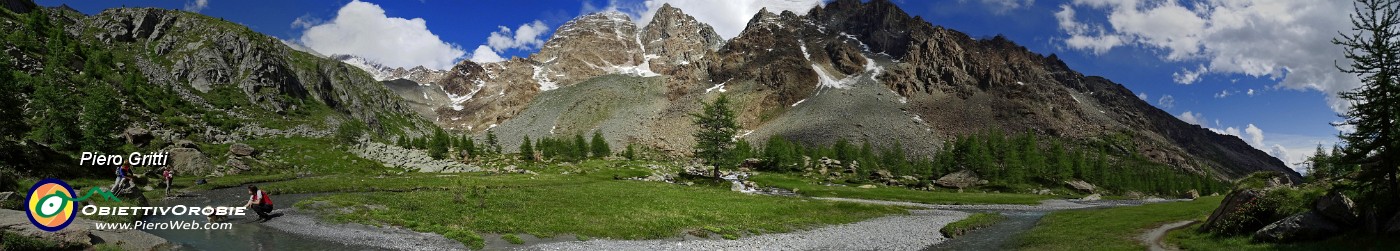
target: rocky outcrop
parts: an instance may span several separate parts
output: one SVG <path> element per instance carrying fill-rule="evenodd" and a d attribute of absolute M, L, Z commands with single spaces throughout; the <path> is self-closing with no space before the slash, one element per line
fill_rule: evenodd
<path fill-rule="evenodd" d="M 481 171 L 479 167 L 463 164 L 459 162 L 451 160 L 440 160 L 431 158 L 426 151 L 422 150 L 407 149 L 396 146 L 383 144 L 375 142 L 363 142 L 352 149 L 349 152 L 363 158 L 376 161 L 385 164 L 383 165 L 424 172 L 464 172 Z"/>
<path fill-rule="evenodd" d="M 140 128 L 133 127 L 124 130 L 121 135 L 125 139 L 127 143 L 135 146 L 142 147 L 149 143 L 154 137 L 148 130 Z"/>
<path fill-rule="evenodd" d="M 7 9 L 16 13 L 23 14 L 27 13 L 33 10 L 38 7 L 32 0 L 5 0 L 2 2 L 0 2 L 0 7 Z"/>
<path fill-rule="evenodd" d="M 82 218 L 74 219 L 72 223 L 60 231 L 54 232 L 48 232 L 37 229 L 29 222 L 25 211 L 20 211 L 4 209 L 0 209 L 0 231 L 17 235 L 31 237 L 58 243 L 66 248 L 61 249 L 80 249 L 89 248 L 97 244 L 108 243 L 116 246 L 123 250 L 154 250 L 170 248 L 168 241 L 155 235 L 138 230 L 112 230 L 108 229 L 100 230 L 92 228 L 99 222 Z"/>
<path fill-rule="evenodd" d="M 1257 241 L 1278 243 L 1285 242 L 1293 242 L 1324 239 L 1335 235 L 1341 232 L 1342 228 L 1325 217 L 1313 211 L 1308 212 L 1288 217 L 1263 227 L 1254 233 L 1253 239 Z"/>
<path fill-rule="evenodd" d="M 1090 193 L 1094 193 L 1097 187 L 1085 181 L 1079 180 L 1068 180 L 1063 183 L 1081 192 Z"/>
<path fill-rule="evenodd" d="M 980 179 L 980 177 L 974 172 L 970 170 L 962 170 L 943 176 L 935 181 L 936 185 L 947 187 L 961 189 L 987 183 L 988 181 Z"/>
<path fill-rule="evenodd" d="M 256 152 L 254 148 L 246 144 L 242 143 L 236 143 L 229 146 L 229 153 L 233 156 L 242 157 L 251 156 L 255 154 Z"/>
<path fill-rule="evenodd" d="M 231 22 L 187 12 L 149 8 L 112 8 L 81 20 L 77 25 L 83 36 L 94 38 L 104 44 L 124 45 L 137 50 L 129 53 L 137 55 L 135 67 L 154 84 L 165 85 L 178 94 L 180 98 L 197 106 L 216 111 L 222 111 L 235 118 L 248 118 L 250 113 L 267 113 L 296 116 L 310 112 L 314 102 L 378 129 L 380 117 L 395 117 L 412 112 L 402 101 L 361 70 L 343 63 L 294 50 L 276 38 L 257 33 Z M 208 138 L 226 137 L 231 133 L 214 127 Z M 210 102 L 209 97 L 215 97 L 220 102 Z M 422 123 L 415 119 L 412 123 Z"/>
<path fill-rule="evenodd" d="M 1274 222 L 1275 216 L 1272 208 L 1259 204 L 1264 195 L 1263 191 L 1252 189 L 1235 190 L 1227 195 L 1221 203 L 1212 213 L 1205 223 L 1201 225 L 1200 230 L 1219 234 L 1232 235 L 1254 231 L 1267 224 Z"/>
<path fill-rule="evenodd" d="M 1359 224 L 1360 220 L 1355 203 L 1343 194 L 1336 192 L 1332 192 L 1320 198 L 1314 203 L 1313 208 L 1318 214 L 1336 222 L 1344 226 L 1355 226 Z"/>
<path fill-rule="evenodd" d="M 173 148 L 168 150 L 169 156 L 169 161 L 168 166 L 177 172 L 183 175 L 200 176 L 209 174 L 213 172 L 212 164 L 210 158 L 196 148 Z"/>

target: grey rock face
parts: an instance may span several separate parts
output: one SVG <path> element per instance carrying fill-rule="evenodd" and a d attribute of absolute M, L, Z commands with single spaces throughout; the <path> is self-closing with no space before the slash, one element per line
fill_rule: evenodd
<path fill-rule="evenodd" d="M 1321 215 L 1345 226 L 1354 226 L 1358 224 L 1360 220 L 1355 203 L 1351 199 L 1340 193 L 1332 192 L 1318 199 L 1313 207 L 1316 212 Z"/>
<path fill-rule="evenodd" d="M 1340 227 L 1320 214 L 1313 211 L 1291 216 L 1268 225 L 1255 232 L 1253 236 L 1254 240 L 1258 241 L 1279 243 L 1284 242 L 1292 242 L 1323 239 L 1335 235 L 1341 231 Z"/>
<path fill-rule="evenodd" d="M 968 170 L 962 170 L 944 176 L 935 181 L 936 185 L 953 188 L 961 189 L 985 183 L 987 181 L 981 179 L 975 172 Z"/>
<path fill-rule="evenodd" d="M 169 150 L 169 166 L 178 173 L 190 175 L 206 175 L 214 172 L 210 158 L 197 149 L 191 148 L 174 148 Z"/>

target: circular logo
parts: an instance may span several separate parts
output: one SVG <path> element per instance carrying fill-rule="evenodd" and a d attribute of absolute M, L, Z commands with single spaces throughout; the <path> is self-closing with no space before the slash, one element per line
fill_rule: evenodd
<path fill-rule="evenodd" d="M 52 232 L 60 230 L 66 227 L 74 220 L 76 203 L 71 200 L 75 194 L 69 185 L 58 179 L 49 178 L 40 181 L 31 187 L 27 202 L 28 218 L 34 226 L 42 230 Z"/>

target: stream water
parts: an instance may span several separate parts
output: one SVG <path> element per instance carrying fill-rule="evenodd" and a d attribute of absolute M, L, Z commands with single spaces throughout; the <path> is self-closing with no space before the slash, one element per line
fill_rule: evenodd
<path fill-rule="evenodd" d="M 1045 211 L 995 211 L 991 210 L 979 211 L 968 210 L 974 213 L 983 212 L 999 213 L 1006 217 L 1004 220 L 986 227 L 970 231 L 963 235 L 926 248 L 923 250 L 1007 250 L 1009 242 L 1015 239 L 1017 235 L 1030 229 L 1049 212 Z"/>
<path fill-rule="evenodd" d="M 231 216 L 225 221 L 233 224 L 233 229 L 217 230 L 142 230 L 163 238 L 175 244 L 174 250 L 375 250 L 375 248 L 349 245 L 332 241 L 295 234 L 262 225 L 256 222 L 257 216 L 250 211 L 244 216 Z M 188 207 L 221 206 L 240 206 L 245 203 L 248 195 L 245 188 L 238 188 L 219 189 L 189 193 L 181 197 L 152 202 L 152 206 L 165 206 L 184 205 Z M 165 215 L 161 216 L 148 216 L 142 219 L 147 222 L 168 222 L 172 221 L 205 223 L 207 219 L 203 216 L 186 216 Z M 273 197 L 275 205 L 280 208 L 288 207 L 301 200 L 314 196 L 310 194 L 282 195 Z"/>

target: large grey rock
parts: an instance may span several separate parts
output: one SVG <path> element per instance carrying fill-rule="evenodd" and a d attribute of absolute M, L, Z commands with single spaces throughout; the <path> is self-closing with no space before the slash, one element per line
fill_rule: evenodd
<path fill-rule="evenodd" d="M 1185 199 L 1191 199 L 1193 200 L 1199 198 L 1200 196 L 1199 192 L 1195 189 L 1191 189 L 1184 193 L 1182 197 Z"/>
<path fill-rule="evenodd" d="M 229 153 L 235 156 L 251 156 L 255 153 L 255 149 L 250 146 L 246 144 L 240 143 L 236 143 L 231 145 L 229 149 Z"/>
<path fill-rule="evenodd" d="M 0 232 L 4 232 L 33 237 L 69 245 L 79 245 L 68 249 L 81 249 L 86 246 L 104 243 L 114 244 L 124 250 L 161 250 L 169 248 L 169 242 L 163 238 L 138 230 L 101 230 L 93 229 L 97 221 L 81 218 L 75 219 L 68 227 L 56 232 L 46 232 L 33 227 L 26 216 L 26 212 L 14 210 L 0 209 Z"/>
<path fill-rule="evenodd" d="M 1256 189 L 1243 189 L 1231 192 L 1212 213 L 1205 223 L 1201 225 L 1201 230 L 1221 234 L 1230 235 L 1250 232 L 1272 222 L 1269 218 L 1273 217 L 1271 211 L 1258 209 L 1256 204 L 1262 197 L 1264 193 Z"/>
<path fill-rule="evenodd" d="M 122 136 L 126 141 L 128 143 L 139 147 L 144 146 L 150 142 L 154 138 L 152 134 L 148 130 L 140 128 L 133 127 L 127 129 L 123 131 Z"/>
<path fill-rule="evenodd" d="M 964 170 L 956 172 L 944 176 L 935 181 L 935 184 L 941 186 L 960 189 L 985 183 L 986 181 L 981 179 L 976 173 L 970 170 Z"/>
<path fill-rule="evenodd" d="M 1092 193 L 1098 188 L 1095 186 L 1085 181 L 1079 180 L 1068 180 L 1064 182 L 1071 187 L 1079 191 L 1088 193 Z"/>
<path fill-rule="evenodd" d="M 1390 233 L 1400 232 L 1400 213 L 1397 213 L 1391 218 L 1387 224 L 1386 230 L 1385 228 L 1383 232 Z"/>
<path fill-rule="evenodd" d="M 197 149 L 191 148 L 174 148 L 169 151 L 169 161 L 168 166 L 177 172 L 183 174 L 199 176 L 210 174 L 213 170 L 210 158 Z"/>
<path fill-rule="evenodd" d="M 1353 226 L 1359 223 L 1360 219 L 1354 202 L 1343 194 L 1332 192 L 1318 199 L 1313 208 L 1317 213 L 1345 226 Z"/>
<path fill-rule="evenodd" d="M 1310 211 L 1305 213 L 1294 215 L 1283 219 L 1268 225 L 1255 232 L 1253 236 L 1254 240 L 1258 241 L 1279 243 L 1305 241 L 1322 239 L 1336 235 L 1342 231 L 1340 226 L 1314 211 Z"/>

